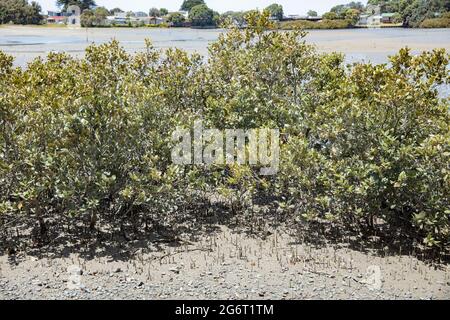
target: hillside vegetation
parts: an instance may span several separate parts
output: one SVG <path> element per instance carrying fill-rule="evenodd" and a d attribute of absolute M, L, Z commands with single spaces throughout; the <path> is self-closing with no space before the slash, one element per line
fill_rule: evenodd
<path fill-rule="evenodd" d="M 305 20 L 285 21 L 279 23 L 279 29 L 284 30 L 288 30 L 303 29 L 307 30 L 312 29 L 344 29 L 353 27 L 351 21 L 345 20 L 329 20 L 325 19 L 318 22 L 314 22 Z"/>

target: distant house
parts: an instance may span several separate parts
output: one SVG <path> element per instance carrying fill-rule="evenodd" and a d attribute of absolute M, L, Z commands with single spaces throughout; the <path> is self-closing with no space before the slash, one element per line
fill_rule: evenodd
<path fill-rule="evenodd" d="M 65 12 L 57 11 L 48 11 L 47 18 L 47 23 L 50 24 L 66 24 L 70 26 L 76 27 L 80 27 L 81 25 L 81 10 L 78 6 L 72 5 L 70 6 L 69 6 Z"/>
<path fill-rule="evenodd" d="M 366 7 L 366 11 L 365 13 L 360 15 L 357 25 L 361 26 L 372 27 L 376 27 L 381 25 L 383 20 L 383 17 L 381 13 L 381 7 L 378 5 L 369 5 Z"/>
<path fill-rule="evenodd" d="M 298 15 L 291 14 L 291 15 L 286 16 L 285 15 L 284 20 L 301 20 L 302 18 L 302 16 Z"/>
<path fill-rule="evenodd" d="M 80 27 L 81 25 L 81 8 L 75 5 L 71 5 L 67 8 L 66 13 L 67 11 L 67 23 L 69 26 Z"/>
<path fill-rule="evenodd" d="M 128 14 L 125 12 L 115 12 L 113 16 L 108 16 L 107 19 L 107 23 L 113 25 L 127 25 L 129 20 L 128 18 Z"/>
<path fill-rule="evenodd" d="M 163 17 L 150 16 L 148 19 L 149 19 L 148 23 L 146 24 L 159 25 L 166 22 L 166 19 Z"/>
<path fill-rule="evenodd" d="M 397 13 L 382 13 L 384 14 L 376 15 L 370 15 L 364 14 L 366 15 L 361 15 L 359 19 L 358 25 L 365 26 L 378 26 L 382 24 L 391 24 L 395 23 L 395 20 L 397 16 Z"/>
<path fill-rule="evenodd" d="M 380 15 L 373 15 L 368 18 L 368 25 L 371 26 L 376 26 L 380 25 L 382 20 L 382 16 Z"/>
<path fill-rule="evenodd" d="M 48 11 L 47 13 L 48 17 L 64 16 L 64 14 L 60 11 Z"/>
<path fill-rule="evenodd" d="M 50 24 L 65 24 L 67 21 L 67 15 L 65 12 L 57 11 L 48 11 L 47 16 L 47 23 Z"/>
<path fill-rule="evenodd" d="M 115 16 L 107 16 L 106 20 L 108 25 L 127 25 L 127 18 L 122 18 Z"/>
<path fill-rule="evenodd" d="M 397 13 L 384 13 L 382 14 L 381 15 L 381 22 L 387 24 L 396 22 L 395 21 L 395 19 L 397 15 Z"/>
<path fill-rule="evenodd" d="M 382 16 L 380 15 L 361 15 L 360 17 L 357 25 L 361 26 L 372 27 L 380 26 L 382 22 Z"/>
<path fill-rule="evenodd" d="M 67 18 L 66 16 L 56 15 L 48 15 L 47 19 L 47 23 L 50 24 L 65 24 L 67 20 Z"/>
<path fill-rule="evenodd" d="M 134 13 L 135 17 L 140 18 L 144 18 L 149 16 L 147 13 L 139 11 L 140 12 L 136 12 Z"/>
<path fill-rule="evenodd" d="M 155 24 L 155 17 L 149 17 L 146 13 L 142 12 L 115 12 L 114 16 L 108 16 L 107 21 L 109 24 L 121 26 L 119 25 L 130 25 L 128 24 L 136 25 L 140 25 Z M 156 17 L 156 23 L 160 23 L 164 19 L 162 18 Z"/>
<path fill-rule="evenodd" d="M 364 26 L 368 25 L 368 18 L 371 16 L 367 14 L 362 14 L 364 15 L 360 15 L 358 23 L 358 25 Z"/>
<path fill-rule="evenodd" d="M 308 16 L 307 15 L 306 20 L 311 21 L 320 21 L 322 20 L 322 16 Z"/>

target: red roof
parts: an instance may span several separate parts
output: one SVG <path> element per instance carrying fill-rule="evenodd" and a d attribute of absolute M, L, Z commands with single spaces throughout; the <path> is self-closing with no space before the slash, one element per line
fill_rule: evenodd
<path fill-rule="evenodd" d="M 61 21 L 65 19 L 67 17 L 59 16 L 50 16 L 46 19 L 48 20 L 51 19 L 49 20 Z"/>

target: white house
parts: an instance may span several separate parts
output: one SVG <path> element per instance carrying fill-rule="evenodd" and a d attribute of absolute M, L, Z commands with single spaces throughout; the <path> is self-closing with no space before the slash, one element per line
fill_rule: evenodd
<path fill-rule="evenodd" d="M 368 17 L 367 22 L 368 22 L 368 26 L 377 26 L 381 25 L 382 20 L 382 16 L 380 15 L 375 15 Z"/>
<path fill-rule="evenodd" d="M 142 18 L 150 16 L 146 13 L 141 11 L 137 12 L 134 13 L 135 17 Z"/>
<path fill-rule="evenodd" d="M 368 5 L 365 14 L 360 15 L 358 23 L 358 25 L 362 26 L 375 27 L 381 25 L 382 21 L 383 18 L 381 14 L 381 10 L 380 6 Z"/>
<path fill-rule="evenodd" d="M 360 25 L 364 26 L 368 24 L 368 20 L 369 16 L 368 14 L 362 14 L 364 15 L 360 15 L 358 23 L 358 25 Z"/>
<path fill-rule="evenodd" d="M 150 16 L 149 18 L 148 16 L 148 23 L 146 24 L 151 24 L 158 25 L 163 23 L 166 22 L 166 19 L 162 17 L 154 17 Z"/>
<path fill-rule="evenodd" d="M 75 5 L 70 5 L 67 9 L 67 22 L 68 26 L 79 27 L 81 27 L 81 8 Z"/>
<path fill-rule="evenodd" d="M 381 13 L 382 19 L 382 23 L 390 24 L 395 22 L 395 18 L 396 18 L 398 14 L 396 13 L 383 13 L 382 15 Z"/>
<path fill-rule="evenodd" d="M 133 13 L 129 12 L 116 12 L 114 16 L 109 16 L 108 15 L 107 20 L 109 24 L 120 25 L 127 25 L 131 23 L 133 25 L 138 25 L 157 24 L 161 23 L 162 19 L 163 18 L 156 18 L 150 17 L 146 14 L 142 12 Z"/>
<path fill-rule="evenodd" d="M 365 26 L 370 27 L 377 26 L 381 25 L 382 20 L 382 16 L 380 15 L 361 15 L 359 19 L 358 24 L 360 26 Z"/>

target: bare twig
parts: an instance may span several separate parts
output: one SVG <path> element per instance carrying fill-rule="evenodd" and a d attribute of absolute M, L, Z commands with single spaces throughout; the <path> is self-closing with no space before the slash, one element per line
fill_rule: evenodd
<path fill-rule="evenodd" d="M 202 251 L 207 252 L 212 252 L 212 249 L 200 248 L 194 248 L 196 249 L 192 249 L 182 250 L 170 253 L 164 255 L 159 257 L 155 257 L 154 260 L 159 259 L 160 261 L 167 257 L 169 257 L 178 254 L 188 252 Z"/>

